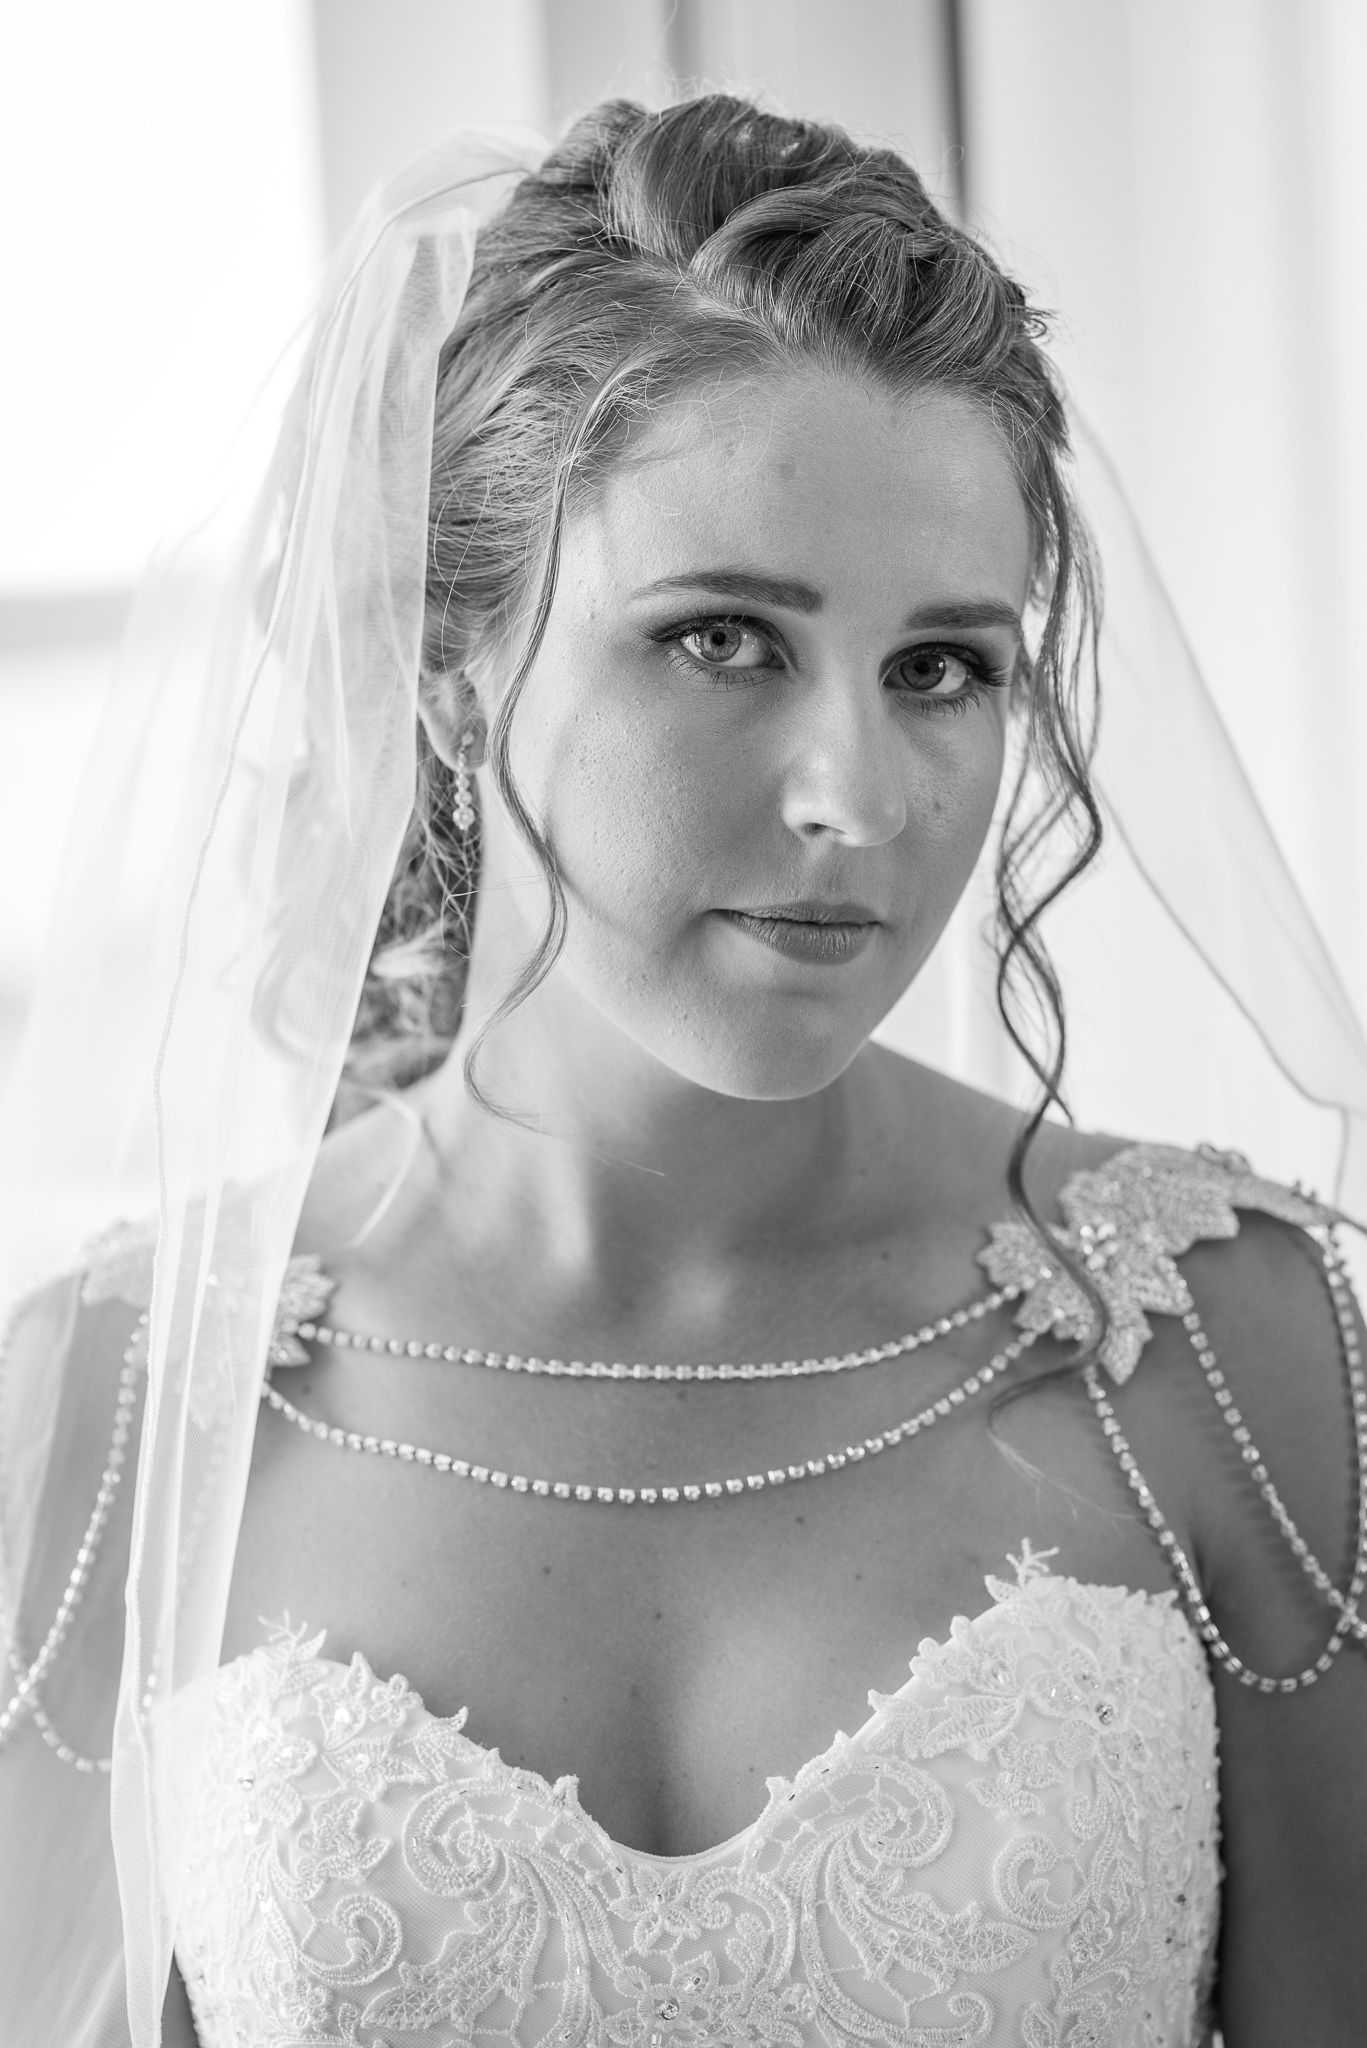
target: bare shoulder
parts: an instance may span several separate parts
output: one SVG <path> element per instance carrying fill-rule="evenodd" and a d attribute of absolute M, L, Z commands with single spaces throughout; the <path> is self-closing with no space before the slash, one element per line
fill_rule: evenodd
<path fill-rule="evenodd" d="M 1332 1576 L 1342 1580 L 1351 1563 L 1355 1525 L 1356 1472 L 1349 1363 L 1362 1344 L 1360 1315 L 1343 1275 L 1332 1282 L 1319 1235 L 1254 1209 L 1240 1209 L 1237 1237 L 1199 1240 L 1183 1258 L 1182 1268 L 1239 1418 L 1222 1417 L 1231 1477 L 1238 1479 L 1238 1513 L 1221 1485 L 1211 1489 L 1201 1535 L 1211 1583 L 1235 1599 L 1244 1584 L 1270 1627 L 1277 1603 L 1270 1600 L 1266 1567 L 1271 1557 L 1303 1612 L 1308 1581 L 1277 1529 L 1256 1475 L 1267 1469 L 1271 1482 Z M 1245 1520 L 1255 1507 L 1260 1539 L 1252 1543 Z M 1330 1610 L 1320 1607 L 1316 1619 L 1327 1623 Z"/>
<path fill-rule="evenodd" d="M 1130 1381 L 1113 1396 L 1125 1430 L 1162 1505 L 1177 1509 L 1214 1620 L 1244 1671 L 1212 1662 L 1220 1725 L 1223 1854 L 1226 1870 L 1219 1991 L 1224 2037 L 1244 2048 L 1305 2038 L 1335 2044 L 1358 2040 L 1367 1976 L 1358 1923 L 1367 1881 L 1367 1653 L 1350 1635 L 1331 1653 L 1340 1612 L 1325 1595 L 1325 1580 L 1343 1592 L 1353 1579 L 1360 1506 L 1354 1384 L 1365 1347 L 1361 1317 L 1321 1229 L 1293 1221 L 1297 1200 L 1232 1168 L 1225 1203 L 1218 1174 L 1193 1158 L 1193 1204 L 1184 1221 L 1209 1229 L 1177 1257 L 1196 1315 L 1178 1316 L 1158 1263 L 1141 1259 L 1133 1271 L 1156 1283 L 1145 1300 L 1154 1331 Z M 1092 1150 L 1069 1143 L 1052 1155 L 1064 1174 L 1108 1162 L 1109 1142 Z M 1182 1155 L 1166 1155 L 1173 1170 L 1166 1192 L 1181 1213 Z M 1249 1671 L 1277 1681 L 1312 1678 L 1270 1691 L 1246 1681 Z M 1165 1180 L 1164 1161 L 1139 1153 L 1133 1163 Z"/>
<path fill-rule="evenodd" d="M 1118 1211 L 1148 1242 L 1119 1285 L 1125 1308 L 1145 1310 L 1152 1333 L 1121 1401 L 1180 1484 L 1207 1588 L 1255 1625 L 1250 1663 L 1279 1668 L 1329 1630 L 1332 1617 L 1278 1523 L 1268 1485 L 1337 1584 L 1347 1583 L 1356 1546 L 1357 1486 L 1350 1370 L 1361 1361 L 1361 1323 L 1344 1270 L 1311 1209 L 1291 1191 L 1260 1180 L 1242 1161 L 1074 1132 L 1053 1124 L 1043 1127 L 1032 1153 L 1030 1184 L 1040 1212 L 1049 1215 L 1076 1174 L 1115 1165 L 1095 1183 L 1099 1221 Z M 1188 1328 L 1164 1277 L 1165 1254 L 1174 1254 L 1199 1321 Z"/>
<path fill-rule="evenodd" d="M 1359 1923 L 1367 1879 L 1367 1648 L 1350 1637 L 1327 1657 L 1339 1612 L 1316 1586 L 1270 1510 L 1266 1482 L 1335 1588 L 1351 1582 L 1360 1508 L 1350 1364 L 1365 1342 L 1357 1304 L 1340 1298 L 1341 1323 L 1317 1239 L 1291 1224 L 1244 1209 L 1236 1239 L 1196 1244 L 1181 1262 L 1231 1400 L 1218 1424 L 1209 1421 L 1187 1437 L 1199 1566 L 1217 1623 L 1237 1655 L 1258 1673 L 1279 1679 L 1314 1670 L 1315 1682 L 1271 1695 L 1217 1667 L 1226 1894 L 1222 1963 L 1222 2017 L 1227 2040 L 1253 2044 L 1297 2038 L 1336 2043 L 1358 2040 L 1367 1980 Z"/>
<path fill-rule="evenodd" d="M 1212 1162 L 1168 1147 L 1157 1152 L 1116 1134 L 1081 1131 L 1049 1118 L 1039 1126 L 1028 1147 L 1024 1182 L 1038 1216 L 1061 1222 L 1060 1199 L 1075 1177 L 1123 1160 L 1157 1176 L 1159 1208 L 1181 1213 L 1184 1166 L 1192 1168 L 1190 1218 L 1197 1240 L 1179 1251 L 1178 1264 L 1200 1317 L 1199 1332 L 1184 1327 L 1158 1260 L 1147 1255 L 1131 1266 L 1127 1286 L 1152 1329 L 1131 1381 L 1114 1397 L 1141 1464 L 1177 1526 L 1187 1532 L 1212 1604 L 1246 1662 L 1262 1672 L 1298 1672 L 1321 1653 L 1335 1616 L 1278 1522 L 1266 1489 L 1268 1476 L 1298 1535 L 1340 1588 L 1351 1578 L 1359 1510 L 1349 1352 L 1365 1350 L 1357 1307 L 1344 1306 L 1356 1335 L 1345 1340 L 1320 1234 L 1259 1207 L 1253 1176 L 1230 1169 L 1227 1200 Z M 1024 1120 L 1019 1109 L 903 1060 L 890 1073 L 933 1145 L 959 1213 L 988 1223 L 1005 1216 L 1006 1168 Z M 1101 1210 L 1135 1201 L 1134 1225 L 1150 1227 L 1136 1185 L 1120 1172 L 1115 1190 L 1097 1189 Z M 1285 1203 L 1264 1182 L 1261 1198 L 1272 1208 L 1294 1209 L 1289 1190 Z M 1212 1387 L 1202 1368 L 1202 1352 L 1224 1380 Z"/>

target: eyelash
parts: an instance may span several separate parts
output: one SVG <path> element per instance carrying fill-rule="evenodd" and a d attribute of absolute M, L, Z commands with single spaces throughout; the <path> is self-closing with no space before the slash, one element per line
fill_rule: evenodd
<path fill-rule="evenodd" d="M 951 643 L 927 642 L 905 651 L 899 660 L 927 654 L 945 655 L 961 661 L 973 677 L 972 685 L 953 697 L 935 697 L 908 687 L 899 692 L 923 713 L 964 715 L 971 706 L 981 701 L 983 693 L 1008 687 L 1014 669 L 996 664 L 976 649 Z M 692 677 L 700 673 L 710 676 L 717 687 L 732 688 L 731 676 L 762 676 L 781 666 L 780 662 L 767 662 L 751 669 L 725 669 L 686 652 L 679 643 L 690 634 L 700 633 L 712 627 L 723 626 L 751 631 L 773 648 L 776 639 L 771 629 L 759 621 L 743 615 L 714 613 L 696 617 L 661 628 L 651 636 L 657 643 L 674 649 Z"/>

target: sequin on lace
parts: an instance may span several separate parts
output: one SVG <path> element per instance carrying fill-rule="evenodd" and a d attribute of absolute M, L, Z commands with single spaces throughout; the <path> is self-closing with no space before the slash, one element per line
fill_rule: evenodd
<path fill-rule="evenodd" d="M 1156 1597 L 1054 1577 L 1026 1547 L 1015 1584 L 989 1577 L 990 1609 L 919 1648 L 908 1683 L 790 1780 L 770 1779 L 767 1809 L 740 1837 L 700 1855 L 661 1860 L 616 1845 L 580 1806 L 573 1778 L 551 1784 L 465 1737 L 462 1716 L 435 1718 L 402 1679 L 378 1680 L 359 1654 L 345 1667 L 321 1656 L 323 1638 L 284 1633 L 216 1674 L 207 1760 L 189 1828 L 177 1947 L 205 2048 L 297 2048 L 305 2042 L 376 2048 L 415 2036 L 430 2044 L 615 2044 L 615 2048 L 760 2048 L 760 2044 L 956 2048 L 972 2043 L 1183 2048 L 1201 2039 L 1217 1911 L 1216 1728 L 1206 1661 L 1170 1594 Z"/>
<path fill-rule="evenodd" d="M 1129 1378 L 1152 1331 L 1144 1310 L 1179 1316 L 1193 1308 L 1192 1296 L 1174 1259 L 1201 1240 L 1237 1237 L 1237 1209 L 1257 1210 L 1309 1230 L 1332 1223 L 1335 1213 L 1309 1196 L 1256 1176 L 1242 1156 L 1205 1147 L 1194 1153 L 1171 1147 L 1138 1144 L 1119 1151 L 1096 1170 L 1073 1173 L 1058 1195 L 1066 1223 L 1052 1234 L 1084 1266 L 1107 1307 L 1109 1328 L 1099 1356 L 1117 1385 Z M 1013 1220 L 991 1226 L 991 1243 L 976 1256 L 997 1287 L 1014 1286 L 1024 1294 L 1014 1320 L 1024 1329 L 1072 1341 L 1091 1338 L 1094 1324 L 1092 1305 L 1066 1266 L 1051 1260 L 1038 1235 L 1024 1222 Z"/>

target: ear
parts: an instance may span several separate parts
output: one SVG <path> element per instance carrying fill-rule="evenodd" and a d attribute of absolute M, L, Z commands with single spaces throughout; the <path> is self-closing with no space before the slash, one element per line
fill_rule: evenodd
<path fill-rule="evenodd" d="M 466 766 L 477 769 L 484 762 L 487 727 L 473 690 L 464 674 L 438 671 L 420 673 L 418 687 L 418 714 L 434 752 L 448 767 L 455 768 L 462 742 L 468 740 Z"/>

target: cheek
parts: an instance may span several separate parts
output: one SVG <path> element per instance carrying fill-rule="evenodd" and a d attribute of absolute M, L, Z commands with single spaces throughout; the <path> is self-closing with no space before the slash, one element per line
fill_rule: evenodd
<path fill-rule="evenodd" d="M 907 852 L 932 879 L 963 884 L 976 861 L 992 820 L 1000 788 L 1005 752 L 1005 723 L 993 704 L 969 710 L 962 719 L 944 717 L 945 730 L 932 730 L 909 750 Z"/>
<path fill-rule="evenodd" d="M 698 907 L 707 865 L 713 865 L 727 840 L 725 793 L 693 749 L 656 720 L 624 714 L 619 706 L 610 717 L 587 708 L 566 722 L 546 771 L 543 810 L 571 902 L 593 923 L 631 929 L 635 942 L 647 947 L 670 930 L 680 914 Z"/>

